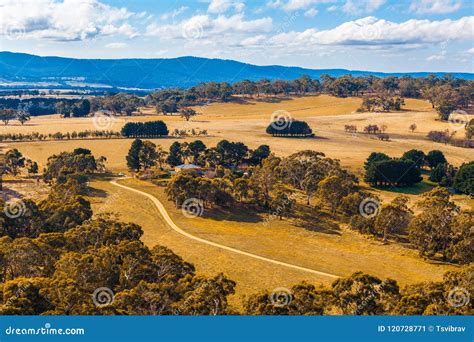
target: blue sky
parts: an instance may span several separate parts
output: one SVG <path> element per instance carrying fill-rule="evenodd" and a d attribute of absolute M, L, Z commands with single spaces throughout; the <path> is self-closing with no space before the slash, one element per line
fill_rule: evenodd
<path fill-rule="evenodd" d="M 189 55 L 237 60 L 260 65 L 278 64 L 317 68 L 341 68 L 390 72 L 401 71 L 455 71 L 474 72 L 474 30 L 473 1 L 465 0 L 273 0 L 248 1 L 242 0 L 199 0 L 195 1 L 165 0 L 0 0 L 0 49 L 35 54 L 87 58 L 166 58 Z"/>

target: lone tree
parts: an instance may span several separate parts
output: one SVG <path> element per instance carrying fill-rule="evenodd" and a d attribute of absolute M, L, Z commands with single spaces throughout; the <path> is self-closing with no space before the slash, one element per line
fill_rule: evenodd
<path fill-rule="evenodd" d="M 25 163 L 26 159 L 23 156 L 21 152 L 16 149 L 12 149 L 7 152 L 5 156 L 5 170 L 6 172 L 15 176 L 19 174 L 21 168 L 25 167 Z"/>
<path fill-rule="evenodd" d="M 126 158 L 127 162 L 127 166 L 132 170 L 137 172 L 148 169 L 155 165 L 160 157 L 155 144 L 149 141 L 143 141 L 139 139 L 133 140 L 133 142 Z"/>
<path fill-rule="evenodd" d="M 281 120 L 272 122 L 267 128 L 266 131 L 267 134 L 271 134 L 273 136 L 288 137 L 306 137 L 313 136 L 312 130 L 308 124 L 303 121 L 299 121 L 291 119 L 285 119 L 287 118 Z"/>
<path fill-rule="evenodd" d="M 14 120 L 16 116 L 15 110 L 7 108 L 5 109 L 0 109 L 0 119 L 6 126 L 12 120 Z"/>
<path fill-rule="evenodd" d="M 180 116 L 186 120 L 187 121 L 189 121 L 191 118 L 192 117 L 197 115 L 196 111 L 190 108 L 184 108 L 180 110 Z"/>
<path fill-rule="evenodd" d="M 140 160 L 139 156 L 141 148 L 143 145 L 143 141 L 139 139 L 135 139 L 132 143 L 131 147 L 126 158 L 128 168 L 132 170 L 139 171 L 140 169 Z"/>

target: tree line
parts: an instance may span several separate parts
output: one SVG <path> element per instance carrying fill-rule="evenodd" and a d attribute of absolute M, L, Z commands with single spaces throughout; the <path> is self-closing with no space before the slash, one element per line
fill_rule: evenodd
<path fill-rule="evenodd" d="M 200 140 L 196 140 L 192 142 L 174 142 L 170 147 L 168 152 L 164 151 L 162 148 L 149 141 L 143 141 L 137 138 L 132 144 L 126 158 L 128 168 L 134 172 L 138 172 L 146 170 L 154 166 L 164 170 L 165 166 L 172 167 L 187 163 L 191 163 L 202 167 L 215 168 L 219 167 L 236 169 L 239 164 L 258 165 L 270 154 L 270 149 L 268 145 L 262 145 L 254 150 L 250 149 L 244 144 L 240 142 L 230 142 L 227 140 L 223 140 L 217 143 L 216 147 L 209 148 Z"/>

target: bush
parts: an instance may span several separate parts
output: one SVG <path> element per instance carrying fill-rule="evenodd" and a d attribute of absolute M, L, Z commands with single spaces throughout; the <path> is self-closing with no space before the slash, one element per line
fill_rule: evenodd
<path fill-rule="evenodd" d="M 272 122 L 267 128 L 266 131 L 267 134 L 271 134 L 273 136 L 290 136 L 305 137 L 313 135 L 312 130 L 306 122 L 289 119 L 283 119 L 285 120 L 280 120 Z"/>
<path fill-rule="evenodd" d="M 467 194 L 474 194 L 474 161 L 472 162 L 462 164 L 454 179 L 454 183 L 453 186 L 456 191 Z"/>
<path fill-rule="evenodd" d="M 430 140 L 447 144 L 452 138 L 454 134 L 455 133 L 450 133 L 449 130 L 444 130 L 446 131 L 430 131 L 427 136 Z"/>

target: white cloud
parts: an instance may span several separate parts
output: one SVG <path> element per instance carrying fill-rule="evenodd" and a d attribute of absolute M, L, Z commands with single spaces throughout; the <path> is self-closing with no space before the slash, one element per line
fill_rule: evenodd
<path fill-rule="evenodd" d="M 460 0 L 413 0 L 410 6 L 410 10 L 417 13 L 424 14 L 442 14 L 451 13 L 456 11 L 460 9 L 462 4 Z"/>
<path fill-rule="evenodd" d="M 256 36 L 247 38 L 241 41 L 239 45 L 245 47 L 256 47 L 261 46 L 266 43 L 265 42 L 267 39 L 268 38 L 264 35 L 258 35 Z"/>
<path fill-rule="evenodd" d="M 119 49 L 124 48 L 128 46 L 128 44 L 120 42 L 113 42 L 105 45 L 106 48 L 115 49 Z"/>
<path fill-rule="evenodd" d="M 385 0 L 347 0 L 345 4 L 342 6 L 342 10 L 347 13 L 351 14 L 370 13 L 376 10 L 380 7 L 385 3 Z"/>
<path fill-rule="evenodd" d="M 339 7 L 334 5 L 329 7 L 328 6 L 327 11 L 332 12 L 337 10 L 338 8 Z"/>
<path fill-rule="evenodd" d="M 431 61 L 444 60 L 446 59 L 446 51 L 443 51 L 439 54 L 432 55 L 426 58 L 427 61 Z"/>
<path fill-rule="evenodd" d="M 183 13 L 190 8 L 186 6 L 182 6 L 170 12 L 166 12 L 159 17 L 163 20 L 173 19 Z"/>
<path fill-rule="evenodd" d="M 269 32 L 272 27 L 272 19 L 268 17 L 252 20 L 245 20 L 243 14 L 239 13 L 231 16 L 220 15 L 214 18 L 207 15 L 196 15 L 175 25 L 159 25 L 155 23 L 148 26 L 146 31 L 146 35 L 159 37 L 163 39 L 190 38 L 200 38 L 218 35 L 226 33 L 248 33 Z"/>
<path fill-rule="evenodd" d="M 327 3 L 334 2 L 334 0 L 289 0 L 285 1 L 279 0 L 271 0 L 267 2 L 267 6 L 271 8 L 280 8 L 286 11 L 293 11 L 307 9 L 316 4 L 321 3 Z"/>
<path fill-rule="evenodd" d="M 233 8 L 238 12 L 240 12 L 244 9 L 245 5 L 242 1 L 232 0 L 211 0 L 211 1 L 208 7 L 208 12 L 211 13 L 220 13 L 218 14 L 224 13 L 230 9 Z"/>
<path fill-rule="evenodd" d="M 101 35 L 122 34 L 131 38 L 137 35 L 136 30 L 125 21 L 135 15 L 124 8 L 119 8 L 104 4 L 96 0 L 66 0 L 62 1 L 50 0 L 2 0 L 0 4 L 1 34 L 7 35 L 9 31 L 22 32 L 15 37 L 38 39 L 45 39 L 65 41 L 84 40 Z"/>
<path fill-rule="evenodd" d="M 304 15 L 307 17 L 314 17 L 316 14 L 317 16 L 318 10 L 314 8 L 312 8 L 310 9 L 306 11 L 305 11 Z"/>
<path fill-rule="evenodd" d="M 288 32 L 273 36 L 269 40 L 269 44 L 275 45 L 280 47 L 294 45 L 298 45 L 312 47 L 323 45 L 337 45 L 386 47 L 415 48 L 429 44 L 434 44 L 447 41 L 466 40 L 474 40 L 474 34 L 472 30 L 474 23 L 474 17 L 464 17 L 457 20 L 444 20 L 440 21 L 418 20 L 410 20 L 400 23 L 396 23 L 373 17 L 368 17 L 344 23 L 330 30 L 318 31 L 314 29 L 310 29 L 300 32 Z"/>
<path fill-rule="evenodd" d="M 469 48 L 471 49 L 467 50 L 468 53 L 473 54 L 474 54 L 474 48 Z"/>

